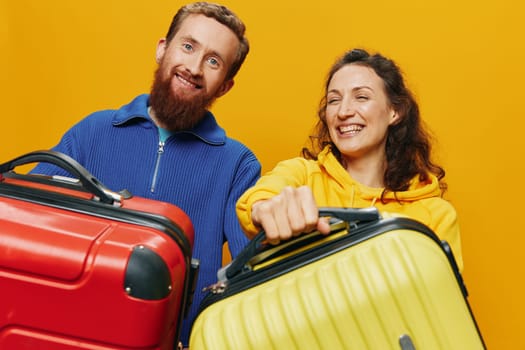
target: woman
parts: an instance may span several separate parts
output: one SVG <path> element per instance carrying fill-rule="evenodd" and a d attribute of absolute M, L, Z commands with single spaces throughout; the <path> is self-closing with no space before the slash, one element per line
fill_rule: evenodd
<path fill-rule="evenodd" d="M 383 212 L 395 213 L 415 219 L 427 225 L 441 238 L 450 244 L 461 272 L 463 267 L 459 228 L 455 208 L 441 197 L 447 187 L 443 179 L 446 171 L 431 160 L 431 146 L 430 137 L 421 120 L 418 106 L 412 94 L 406 87 L 399 67 L 391 60 L 379 54 L 369 55 L 365 50 L 355 49 L 344 54 L 332 67 L 328 75 L 318 114 L 319 118 L 312 141 L 312 147 L 303 149 L 303 157 L 286 160 L 278 163 L 274 169 L 259 179 L 255 186 L 245 192 L 237 203 L 237 213 L 244 230 L 250 238 L 264 228 L 268 242 L 275 244 L 298 234 L 316 229 L 324 233 L 329 233 L 328 221 L 318 216 L 318 207 L 363 207 L 374 206 Z"/>

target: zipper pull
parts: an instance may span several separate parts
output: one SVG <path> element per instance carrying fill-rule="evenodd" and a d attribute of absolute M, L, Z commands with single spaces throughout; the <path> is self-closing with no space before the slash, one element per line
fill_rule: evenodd
<path fill-rule="evenodd" d="M 160 154 L 164 153 L 164 148 L 165 142 L 163 141 L 159 141 L 158 149 L 157 153 L 158 151 L 158 154 Z"/>
<path fill-rule="evenodd" d="M 220 281 L 216 283 L 202 289 L 204 290 L 201 290 L 204 292 L 208 291 L 212 293 L 213 294 L 221 294 L 225 291 L 227 284 L 225 283 L 226 282 Z"/>

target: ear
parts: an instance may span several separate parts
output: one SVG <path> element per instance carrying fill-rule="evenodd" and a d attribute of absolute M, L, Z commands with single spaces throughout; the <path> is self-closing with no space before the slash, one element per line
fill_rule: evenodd
<path fill-rule="evenodd" d="M 166 40 L 165 38 L 161 38 L 158 42 L 156 50 L 156 62 L 159 63 L 160 63 L 164 55 L 166 48 Z"/>
<path fill-rule="evenodd" d="M 232 79 L 226 81 L 221 85 L 216 94 L 216 98 L 220 97 L 227 93 L 233 86 L 234 84 L 234 80 Z"/>
<path fill-rule="evenodd" d="M 398 123 L 401 119 L 399 113 L 397 111 L 393 110 L 389 121 L 389 125 L 394 125 Z"/>

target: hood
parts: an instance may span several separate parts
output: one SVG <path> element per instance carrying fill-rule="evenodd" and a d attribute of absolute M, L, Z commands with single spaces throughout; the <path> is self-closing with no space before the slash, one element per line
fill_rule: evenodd
<path fill-rule="evenodd" d="M 319 164 L 333 179 L 339 183 L 342 188 L 349 189 L 353 203 L 356 196 L 364 200 L 370 200 L 374 202 L 380 199 L 384 188 L 375 188 L 369 187 L 358 182 L 352 178 L 335 157 L 328 146 L 318 155 L 318 160 Z M 441 197 L 442 191 L 439 186 L 439 181 L 435 175 L 430 174 L 428 181 L 423 182 L 419 180 L 419 175 L 416 175 L 410 182 L 410 186 L 406 191 L 388 192 L 383 197 L 383 201 L 395 201 L 408 202 L 415 201 L 426 198 L 437 197 Z"/>

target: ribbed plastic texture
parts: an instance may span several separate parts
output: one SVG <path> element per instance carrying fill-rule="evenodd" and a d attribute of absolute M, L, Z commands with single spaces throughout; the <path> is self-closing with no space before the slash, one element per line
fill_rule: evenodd
<path fill-rule="evenodd" d="M 446 256 L 435 242 L 420 233 L 407 230 L 397 230 L 380 235 L 360 244 L 298 269 L 209 306 L 198 317 L 191 333 L 190 346 L 191 350 L 214 349 L 242 350 L 297 349 L 371 349 L 375 350 L 402 349 L 399 338 L 408 336 L 416 349 L 430 350 L 434 349 L 461 350 L 483 349 L 483 345 L 465 300 Z"/>

